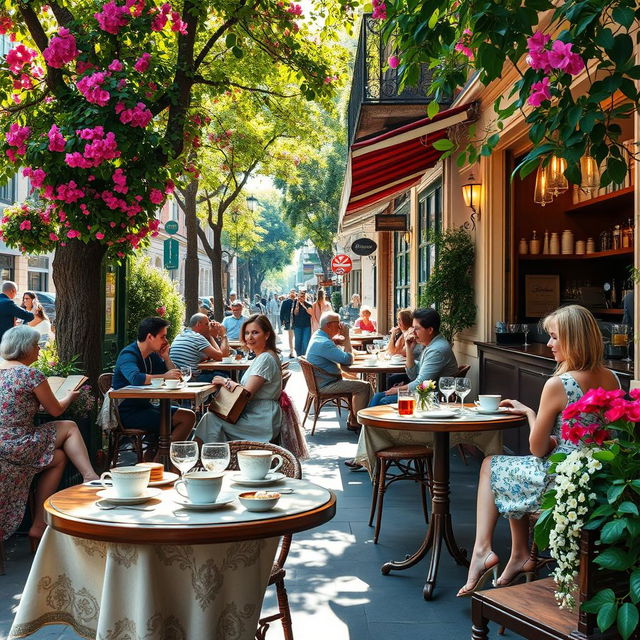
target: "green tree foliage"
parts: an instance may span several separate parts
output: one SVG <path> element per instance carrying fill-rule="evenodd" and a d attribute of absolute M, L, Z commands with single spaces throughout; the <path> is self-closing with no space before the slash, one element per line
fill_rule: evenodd
<path fill-rule="evenodd" d="M 400 60 L 399 73 L 405 85 L 416 84 L 421 65 L 427 64 L 434 73 L 430 91 L 436 97 L 429 109 L 429 116 L 437 114 L 437 102 L 456 93 L 475 71 L 485 86 L 515 67 L 520 77 L 506 96 L 500 96 L 494 104 L 496 115 L 495 125 L 472 140 L 460 157 L 460 164 L 488 155 L 497 144 L 506 121 L 518 110 L 523 113 L 533 148 L 519 167 L 522 176 L 530 172 L 542 162 L 546 165 L 554 153 L 567 161 L 566 177 L 575 184 L 581 183 L 580 158 L 587 152 L 606 167 L 601 176 L 601 186 L 622 182 L 627 169 L 628 154 L 621 145 L 621 128 L 614 120 L 631 117 L 637 108 L 640 98 L 637 81 L 640 77 L 640 67 L 635 57 L 637 23 L 640 13 L 637 3 L 621 0 L 604 3 L 582 1 L 525 0 L 514 2 L 488 2 L 484 0 L 386 0 L 385 33 Z M 575 78 L 587 68 L 586 89 L 575 92 Z M 448 154 L 454 151 L 454 143 L 439 140 L 440 148 Z M 623 94 L 627 102 L 616 104 L 614 100 L 614 94 Z"/>
<path fill-rule="evenodd" d="M 177 288 L 177 283 L 169 278 L 167 273 L 152 266 L 149 257 L 130 257 L 127 279 L 128 305 L 127 340 L 131 342 L 137 339 L 137 328 L 142 319 L 149 316 L 162 316 L 170 322 L 168 330 L 168 338 L 170 342 L 181 331 L 185 312 L 184 304 Z"/>
<path fill-rule="evenodd" d="M 452 344 L 457 334 L 475 323 L 476 309 L 473 282 L 473 269 L 475 257 L 474 243 L 468 232 L 460 228 L 453 228 L 440 233 L 433 233 L 430 239 L 436 247 L 437 255 L 435 267 L 430 275 L 423 294 L 420 299 L 420 307 L 428 307 L 434 303 L 441 317 L 441 333 Z"/>

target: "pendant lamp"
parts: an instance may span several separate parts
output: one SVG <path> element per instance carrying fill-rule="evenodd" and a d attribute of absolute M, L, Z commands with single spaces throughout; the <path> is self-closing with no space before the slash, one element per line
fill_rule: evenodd
<path fill-rule="evenodd" d="M 548 188 L 547 167 L 542 166 L 542 163 L 538 168 L 536 176 L 534 195 L 534 202 L 544 206 L 548 203 L 552 202 L 553 196 Z"/>
<path fill-rule="evenodd" d="M 588 154 L 586 154 L 580 159 L 581 179 L 580 189 L 592 193 L 598 189 L 600 184 L 600 175 L 599 168 L 594 158 Z"/>
<path fill-rule="evenodd" d="M 553 196 L 557 196 L 568 189 L 568 181 L 564 174 L 567 167 L 566 159 L 553 155 L 547 168 L 547 187 Z"/>

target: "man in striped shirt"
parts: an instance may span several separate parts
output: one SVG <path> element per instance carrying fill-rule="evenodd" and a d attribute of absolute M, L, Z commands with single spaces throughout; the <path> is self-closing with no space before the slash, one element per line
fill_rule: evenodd
<path fill-rule="evenodd" d="M 224 357 L 229 355 L 229 348 L 225 328 L 217 322 L 210 321 L 206 315 L 201 313 L 196 313 L 191 318 L 189 324 L 174 340 L 171 346 L 170 353 L 171 360 L 178 367 L 191 366 L 193 378 L 199 381 L 210 381 L 216 372 L 200 372 L 197 367 L 199 363 L 209 360 L 219 361 Z M 215 339 L 220 339 L 220 345 Z"/>

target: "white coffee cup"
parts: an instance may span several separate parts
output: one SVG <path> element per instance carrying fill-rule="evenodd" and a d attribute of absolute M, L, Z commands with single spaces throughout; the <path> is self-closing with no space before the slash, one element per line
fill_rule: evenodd
<path fill-rule="evenodd" d="M 165 386 L 169 389 L 176 389 L 178 388 L 180 384 L 180 380 L 174 379 L 168 379 L 166 380 L 165 381 Z"/>
<path fill-rule="evenodd" d="M 156 388 L 158 388 L 162 386 L 164 382 L 164 379 L 160 378 L 152 378 L 150 381 L 151 387 Z"/>
<path fill-rule="evenodd" d="M 276 472 L 283 465 L 283 460 L 281 456 L 268 450 L 244 450 L 237 453 L 238 464 L 243 478 L 247 480 L 260 480 L 265 478 L 268 473 Z M 277 464 L 272 468 L 273 459 L 277 460 Z"/>
<path fill-rule="evenodd" d="M 222 358 L 222 363 L 224 363 L 228 364 L 233 363 L 235 359 L 234 356 L 227 356 Z"/>
<path fill-rule="evenodd" d="M 478 396 L 478 399 L 475 403 L 479 408 L 485 411 L 497 411 L 502 397 L 501 395 L 484 394 Z"/>
<path fill-rule="evenodd" d="M 104 479 L 110 478 L 112 483 L 112 488 L 116 497 L 121 498 L 135 498 L 143 495 L 149 483 L 151 469 L 148 467 L 126 466 L 128 467 L 116 467 L 102 474 L 100 479 L 104 488 L 109 488 Z"/>
<path fill-rule="evenodd" d="M 215 502 L 221 490 L 223 479 L 223 474 L 209 471 L 193 471 L 184 474 L 183 478 L 174 483 L 174 487 L 177 493 L 181 496 L 188 499 L 194 504 L 209 504 Z M 186 494 L 180 489 L 184 485 Z"/>

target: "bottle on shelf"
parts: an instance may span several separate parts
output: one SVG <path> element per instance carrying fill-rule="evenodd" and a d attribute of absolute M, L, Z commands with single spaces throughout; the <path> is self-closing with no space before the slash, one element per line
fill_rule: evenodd
<path fill-rule="evenodd" d="M 612 249 L 616 250 L 621 248 L 621 229 L 619 224 L 614 226 L 612 234 Z"/>
<path fill-rule="evenodd" d="M 550 255 L 558 255 L 560 252 L 560 244 L 559 235 L 556 231 L 551 233 L 549 251 Z"/>
<path fill-rule="evenodd" d="M 595 253 L 595 242 L 593 237 L 589 237 L 587 240 L 586 247 L 586 253 L 588 254 Z"/>
<path fill-rule="evenodd" d="M 567 229 L 562 232 L 561 243 L 561 253 L 564 255 L 570 255 L 574 253 L 574 236 L 572 230 Z"/>
<path fill-rule="evenodd" d="M 531 255 L 538 255 L 540 252 L 540 241 L 537 237 L 537 233 L 534 229 L 532 236 L 533 236 L 529 244 L 529 251 Z"/>
<path fill-rule="evenodd" d="M 526 255 L 528 252 L 528 244 L 527 240 L 524 237 L 520 239 L 519 245 L 519 254 L 522 255 Z"/>
<path fill-rule="evenodd" d="M 624 248 L 630 248 L 632 240 L 631 237 L 631 227 L 630 222 L 622 229 L 622 237 L 621 246 Z"/>
<path fill-rule="evenodd" d="M 612 278 L 611 283 L 611 306 L 612 308 L 616 308 L 617 302 L 618 301 L 617 294 L 615 279 Z"/>
<path fill-rule="evenodd" d="M 542 251 L 543 255 L 549 255 L 549 232 L 545 229 L 543 244 L 543 249 Z"/>

